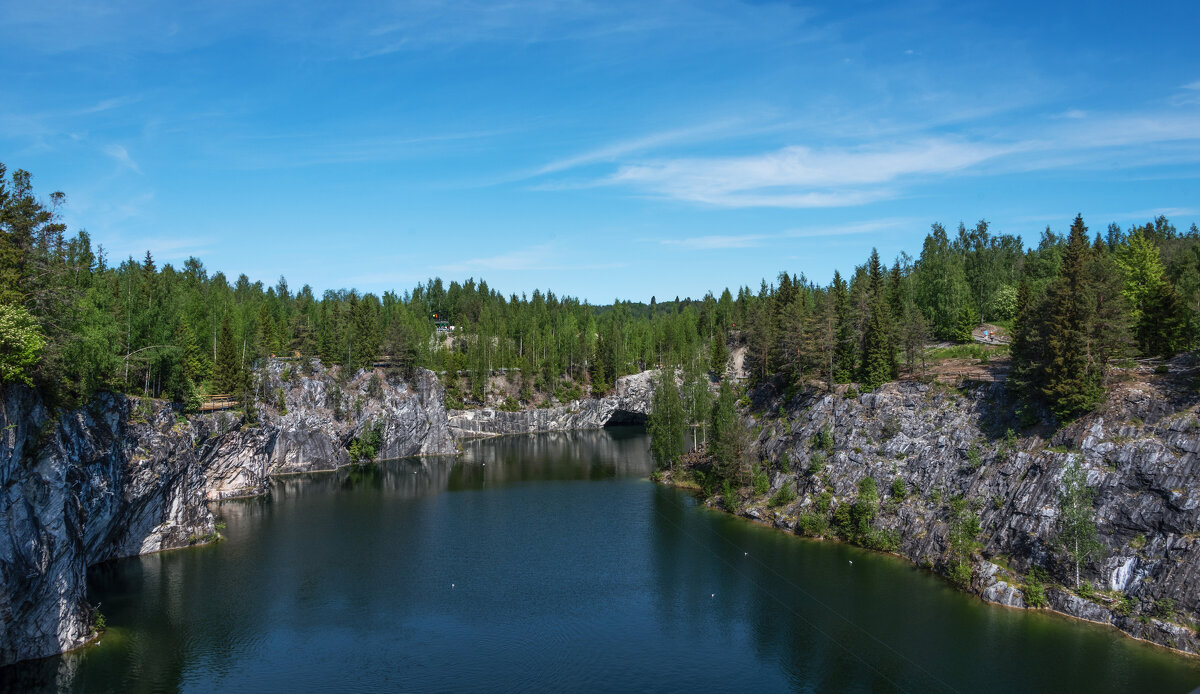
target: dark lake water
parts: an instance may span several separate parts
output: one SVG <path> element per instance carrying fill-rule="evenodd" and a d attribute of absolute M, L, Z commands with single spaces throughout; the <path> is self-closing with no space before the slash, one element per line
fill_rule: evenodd
<path fill-rule="evenodd" d="M 618 430 L 504 438 L 467 444 L 461 459 L 401 460 L 276 481 L 271 497 L 219 505 L 227 540 L 213 545 L 118 561 L 93 570 L 91 599 L 100 603 L 111 627 L 99 644 L 71 654 L 4 670 L 0 683 L 15 691 L 356 692 L 622 691 L 979 692 L 1187 692 L 1200 685 L 1200 662 L 1125 638 L 1112 630 L 1051 615 L 987 606 L 900 560 L 833 543 L 812 542 L 704 509 L 687 493 L 650 484 L 647 439 L 639 430 Z"/>

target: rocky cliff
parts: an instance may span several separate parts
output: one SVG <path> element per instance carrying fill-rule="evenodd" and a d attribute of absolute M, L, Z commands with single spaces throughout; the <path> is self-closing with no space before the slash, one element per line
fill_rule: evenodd
<path fill-rule="evenodd" d="M 649 410 L 653 387 L 652 380 L 655 370 L 618 378 L 612 395 L 578 400 L 562 406 L 515 411 L 506 411 L 493 408 L 484 408 L 473 410 L 453 410 L 449 412 L 449 429 L 456 438 L 474 438 L 500 435 L 577 430 L 598 429 L 611 425 L 644 423 Z"/>
<path fill-rule="evenodd" d="M 392 381 L 373 371 L 346 377 L 313 363 L 293 375 L 294 366 L 274 362 L 261 372 L 262 393 L 283 397 L 285 413 L 274 396 L 253 425 L 233 411 L 183 417 L 166 403 L 106 394 L 78 410 L 52 414 L 29 388 L 12 387 L 2 390 L 0 417 L 0 665 L 61 652 L 83 644 L 92 636 L 92 609 L 86 600 L 86 567 L 111 559 L 212 541 L 218 533 L 206 501 L 266 493 L 271 474 L 334 469 L 349 462 L 346 446 L 370 427 L 380 432 L 380 457 L 451 453 L 456 450 L 447 428 L 442 389 L 432 372 L 418 372 L 410 384 Z"/>
<path fill-rule="evenodd" d="M 964 389 L 900 382 L 868 394 L 810 392 L 791 399 L 765 390 L 753 394 L 755 416 L 749 418 L 769 482 L 766 495 L 743 489 L 733 505 L 743 515 L 798 533 L 835 535 L 838 507 L 854 504 L 863 478 L 874 477 L 881 501 L 871 526 L 880 544 L 922 566 L 945 571 L 951 561 L 951 527 L 968 513 L 982 528 L 969 559 L 970 573 L 958 577 L 986 600 L 1026 608 L 1030 572 L 1041 571 L 1047 606 L 1068 615 L 1112 625 L 1137 637 L 1193 653 L 1200 653 L 1196 628 L 1200 614 L 1200 426 L 1194 388 L 1151 377 L 1116 387 L 1104 408 L 1062 430 L 1022 430 L 1001 383 Z M 1103 549 L 1081 569 L 1084 585 L 1078 588 L 1057 536 L 1063 469 L 1078 460 L 1094 493 L 1095 519 Z M 785 486 L 797 491 L 796 497 L 778 493 Z"/>

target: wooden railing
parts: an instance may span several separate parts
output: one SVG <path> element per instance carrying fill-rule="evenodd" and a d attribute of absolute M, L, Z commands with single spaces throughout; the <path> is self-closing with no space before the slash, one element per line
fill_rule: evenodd
<path fill-rule="evenodd" d="M 200 409 L 201 412 L 215 411 L 229 409 L 236 407 L 240 404 L 234 396 L 226 394 L 217 394 L 203 397 Z"/>

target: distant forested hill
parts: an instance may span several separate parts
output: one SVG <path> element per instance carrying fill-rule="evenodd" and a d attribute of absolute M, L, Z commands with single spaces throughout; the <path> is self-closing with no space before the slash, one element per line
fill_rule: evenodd
<path fill-rule="evenodd" d="M 986 221 L 952 233 L 935 223 L 916 258 L 903 254 L 887 267 L 874 251 L 865 262 L 821 287 L 801 275 L 780 273 L 775 282 L 695 298 L 595 306 L 548 291 L 504 297 L 481 280 L 448 283 L 436 278 L 401 293 L 363 294 L 351 289 L 315 294 L 307 284 L 295 291 L 282 276 L 274 285 L 210 271 L 195 257 L 176 267 L 151 258 L 109 260 L 84 231 L 69 235 L 56 212 L 67 200 L 61 192 L 38 198 L 29 173 L 0 169 L 0 382 L 33 384 L 59 404 L 79 403 L 101 388 L 169 398 L 193 408 L 202 393 L 252 394 L 251 365 L 269 355 L 319 356 L 325 363 L 361 367 L 385 358 L 396 367 L 467 372 L 465 397 L 481 398 L 488 373 L 497 368 L 520 368 L 523 392 L 553 392 L 565 382 L 603 394 L 620 376 L 664 363 L 702 372 L 725 361 L 729 344 L 744 344 L 751 378 L 856 383 L 869 390 L 916 366 L 930 341 L 967 342 L 981 322 L 1001 327 L 1011 336 L 1011 385 L 1032 405 L 1047 407 L 1062 420 L 1086 410 L 1100 400 L 1107 364 L 1136 355 L 1166 356 L 1195 347 L 1200 331 L 1200 234 L 1194 224 L 1182 234 L 1163 217 L 1124 230 L 1113 224 L 1097 234 L 1078 216 L 1065 235 L 1046 229 L 1030 250 L 1019 236 L 991 234 Z M 438 332 L 442 320 L 455 330 Z"/>

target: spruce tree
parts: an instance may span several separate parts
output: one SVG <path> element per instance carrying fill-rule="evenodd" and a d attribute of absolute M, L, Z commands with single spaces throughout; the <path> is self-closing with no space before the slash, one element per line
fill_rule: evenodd
<path fill-rule="evenodd" d="M 718 396 L 713 406 L 711 417 L 711 428 L 709 449 L 711 453 L 715 470 L 719 477 L 740 485 L 742 481 L 742 469 L 741 460 L 744 450 L 744 440 L 737 414 L 736 397 L 729 383 L 725 380 L 721 386 Z"/>
<path fill-rule="evenodd" d="M 833 378 L 836 383 L 849 383 L 853 378 L 855 364 L 856 348 L 854 330 L 854 318 L 846 286 L 839 273 L 835 270 L 830 290 L 836 326 L 833 360 Z"/>
<path fill-rule="evenodd" d="M 647 420 L 647 430 L 651 438 L 650 446 L 652 455 L 658 468 L 662 469 L 672 467 L 684 450 L 684 434 L 687 423 L 686 419 L 687 415 L 676 384 L 672 367 L 661 370 L 656 380 L 651 403 L 651 412 Z"/>
<path fill-rule="evenodd" d="M 1164 278 L 1158 284 L 1146 302 L 1142 317 L 1137 326 L 1137 341 L 1143 353 L 1166 358 L 1172 356 L 1183 346 L 1186 329 L 1186 321 L 1184 308 L 1181 300 L 1172 283 Z"/>
<path fill-rule="evenodd" d="M 1040 326 L 1036 317 L 1037 312 L 1027 278 L 1023 278 L 1018 288 L 1010 349 L 1011 357 L 1011 368 L 1007 383 L 1009 388 L 1022 400 L 1027 404 L 1040 399 L 1041 393 L 1041 383 Z"/>
<path fill-rule="evenodd" d="M 892 378 L 896 370 L 895 355 L 890 316 L 891 308 L 887 299 L 882 271 L 877 251 L 873 249 L 868 265 L 868 320 L 863 336 L 862 360 L 859 371 L 859 379 L 865 389 L 873 390 Z"/>
<path fill-rule="evenodd" d="M 222 321 L 217 341 L 213 388 L 219 393 L 236 395 L 241 392 L 243 384 L 242 369 L 228 314 Z"/>
<path fill-rule="evenodd" d="M 1094 313 L 1094 294 L 1088 266 L 1091 250 L 1087 236 L 1087 229 L 1080 214 L 1073 223 L 1059 276 L 1049 289 L 1045 313 L 1046 328 L 1044 377 L 1041 392 L 1048 402 L 1052 413 L 1061 421 L 1067 421 L 1092 408 L 1102 397 L 1102 371 L 1090 349 L 1089 330 Z"/>

